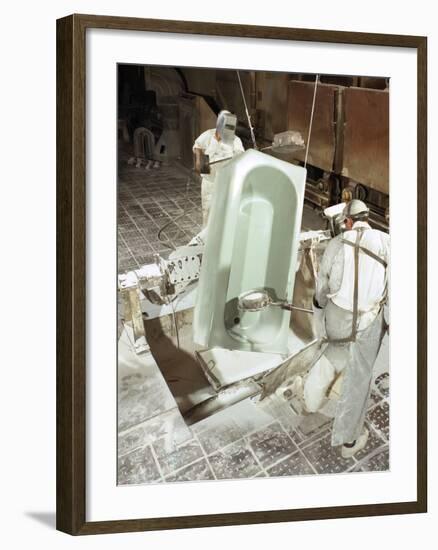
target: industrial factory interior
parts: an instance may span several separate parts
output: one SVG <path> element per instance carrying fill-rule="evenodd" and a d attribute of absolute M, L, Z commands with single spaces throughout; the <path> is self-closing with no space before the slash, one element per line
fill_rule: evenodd
<path fill-rule="evenodd" d="M 118 194 L 117 231 L 118 385 L 117 484 L 122 485 L 256 478 L 309 475 L 359 475 L 363 472 L 381 472 L 390 469 L 389 392 L 389 79 L 380 77 L 262 72 L 246 70 L 125 65 L 118 65 Z"/>

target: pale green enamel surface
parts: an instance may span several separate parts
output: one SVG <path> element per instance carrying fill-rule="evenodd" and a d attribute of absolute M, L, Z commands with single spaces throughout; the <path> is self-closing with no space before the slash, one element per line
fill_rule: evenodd
<path fill-rule="evenodd" d="M 237 307 L 237 297 L 243 292 L 256 288 L 269 288 L 272 295 L 279 299 L 292 299 L 297 247 L 301 221 L 305 179 L 305 170 L 256 151 L 250 150 L 223 168 L 217 177 L 211 212 L 195 311 L 194 326 L 195 342 L 206 347 L 216 346 L 231 349 L 287 353 L 287 341 L 290 313 L 277 307 L 269 307 L 259 312 L 240 312 Z"/>

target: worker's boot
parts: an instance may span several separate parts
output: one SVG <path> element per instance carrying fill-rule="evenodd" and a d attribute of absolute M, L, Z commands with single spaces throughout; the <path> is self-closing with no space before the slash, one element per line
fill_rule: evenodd
<path fill-rule="evenodd" d="M 354 443 L 354 445 L 350 447 L 350 446 L 343 445 L 341 451 L 342 457 L 347 459 L 352 457 L 366 446 L 369 435 L 369 431 L 365 427 L 362 433 Z"/>

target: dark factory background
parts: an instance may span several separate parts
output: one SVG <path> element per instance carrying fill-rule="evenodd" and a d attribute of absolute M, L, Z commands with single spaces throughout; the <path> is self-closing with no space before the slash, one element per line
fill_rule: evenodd
<path fill-rule="evenodd" d="M 228 109 L 238 117 L 237 133 L 246 148 L 253 147 L 236 70 L 162 67 L 152 66 L 118 65 L 119 196 L 119 245 L 119 271 L 132 268 L 151 259 L 153 253 L 165 254 L 166 249 L 186 243 L 200 228 L 200 197 L 193 187 L 186 193 L 186 181 L 193 165 L 192 147 L 195 139 L 205 130 L 215 127 L 217 114 L 222 109 Z M 316 95 L 314 117 L 308 154 L 305 202 L 317 212 L 346 198 L 361 198 L 371 207 L 371 223 L 376 228 L 388 230 L 389 218 L 389 79 L 372 77 L 320 75 Z M 262 149 L 271 144 L 274 134 L 289 130 L 299 131 L 307 145 L 315 78 L 314 74 L 307 74 L 239 71 L 258 147 Z M 165 238 L 156 238 L 161 226 L 159 220 L 171 220 L 180 209 L 183 195 L 192 211 L 180 225 L 168 229 Z M 150 192 L 162 193 L 161 200 L 151 205 L 145 189 L 138 188 L 133 205 L 135 185 L 139 185 L 139 167 Z M 301 150 L 280 157 L 290 162 L 303 165 L 305 152 Z M 135 221 L 135 212 L 138 208 L 138 223 L 144 212 L 146 203 L 150 224 L 140 228 Z M 137 247 L 135 231 L 142 234 L 142 251 Z M 129 213 L 123 210 L 124 200 L 129 206 Z M 171 246 L 163 246 L 163 241 Z"/>

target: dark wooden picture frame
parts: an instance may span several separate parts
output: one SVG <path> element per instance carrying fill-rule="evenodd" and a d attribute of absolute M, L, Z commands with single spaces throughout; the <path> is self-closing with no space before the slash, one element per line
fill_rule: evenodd
<path fill-rule="evenodd" d="M 84 15 L 71 15 L 57 21 L 57 529 L 75 535 L 227 525 L 265 523 L 427 512 L 427 254 L 427 37 L 268 27 Z M 417 299 L 418 324 L 417 329 L 417 500 L 407 502 L 270 511 L 91 522 L 86 522 L 86 298 L 85 294 L 86 258 L 86 222 L 85 129 L 86 117 L 85 100 L 86 56 L 85 43 L 86 29 L 97 28 L 285 40 L 411 48 L 417 50 L 417 99 L 418 134 L 417 153 L 418 231 L 417 272 L 418 276 Z"/>

